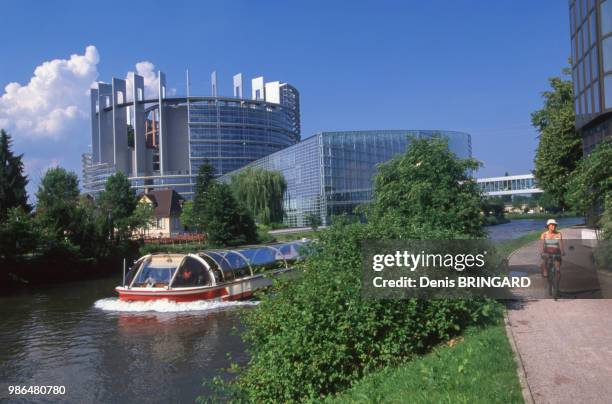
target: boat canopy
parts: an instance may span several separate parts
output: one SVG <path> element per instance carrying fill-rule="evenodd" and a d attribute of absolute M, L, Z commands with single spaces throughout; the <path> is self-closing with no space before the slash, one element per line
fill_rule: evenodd
<path fill-rule="evenodd" d="M 215 284 L 228 282 L 268 270 L 289 268 L 291 264 L 303 257 L 301 250 L 309 241 L 294 241 L 267 245 L 247 246 L 234 249 L 219 249 L 202 251 L 197 254 L 156 254 L 143 257 L 137 261 L 127 278 L 127 285 L 138 287 L 182 287 L 205 286 Z"/>
<path fill-rule="evenodd" d="M 302 247 L 306 245 L 309 241 L 291 241 L 293 242 L 277 243 L 273 244 L 241 247 L 231 250 L 214 250 L 204 251 L 198 254 L 201 258 L 205 260 L 215 275 L 217 282 L 231 282 L 232 280 L 256 274 L 265 270 L 288 268 L 294 262 L 301 258 L 300 251 Z"/>

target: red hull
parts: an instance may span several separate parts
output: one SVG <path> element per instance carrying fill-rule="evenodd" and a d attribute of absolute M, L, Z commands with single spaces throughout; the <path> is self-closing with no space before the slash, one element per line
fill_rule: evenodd
<path fill-rule="evenodd" d="M 188 302 L 202 300 L 219 300 L 228 301 L 244 299 L 252 296 L 252 292 L 245 292 L 233 295 L 229 295 L 227 288 L 221 287 L 223 288 L 201 291 L 203 290 L 196 290 L 192 292 L 180 291 L 149 292 L 127 291 L 117 290 L 120 300 L 125 301 L 146 301 L 166 299 L 171 301 L 180 302 Z"/>

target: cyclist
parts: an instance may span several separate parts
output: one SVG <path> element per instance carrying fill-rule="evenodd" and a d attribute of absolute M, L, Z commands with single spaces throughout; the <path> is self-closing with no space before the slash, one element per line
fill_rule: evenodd
<path fill-rule="evenodd" d="M 565 254 L 562 235 L 557 229 L 558 224 L 555 219 L 549 219 L 546 223 L 547 231 L 543 232 L 540 237 L 541 243 L 541 255 L 542 259 L 541 266 L 541 273 L 544 278 L 547 278 L 548 274 L 547 259 L 553 259 L 556 270 L 556 281 L 560 279 L 561 256 Z"/>

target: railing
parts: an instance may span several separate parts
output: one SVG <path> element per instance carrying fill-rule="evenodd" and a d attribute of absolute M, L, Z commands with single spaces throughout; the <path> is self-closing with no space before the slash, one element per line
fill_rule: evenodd
<path fill-rule="evenodd" d="M 145 244 L 157 244 L 166 245 L 185 244 L 197 242 L 197 243 L 201 244 L 205 242 L 207 238 L 205 234 L 199 234 L 182 234 L 166 237 L 148 237 L 143 239 Z"/>

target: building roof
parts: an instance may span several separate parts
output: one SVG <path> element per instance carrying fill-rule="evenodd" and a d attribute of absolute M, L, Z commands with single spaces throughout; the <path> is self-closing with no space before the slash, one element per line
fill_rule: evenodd
<path fill-rule="evenodd" d="M 180 215 L 182 208 L 182 203 L 184 199 L 175 191 L 171 189 L 164 189 L 160 190 L 154 190 L 140 195 L 140 198 L 145 197 L 149 199 L 154 204 L 154 216 L 157 218 L 167 217 Z"/>

